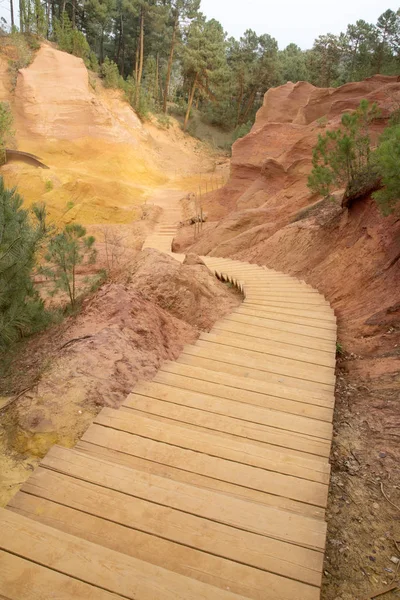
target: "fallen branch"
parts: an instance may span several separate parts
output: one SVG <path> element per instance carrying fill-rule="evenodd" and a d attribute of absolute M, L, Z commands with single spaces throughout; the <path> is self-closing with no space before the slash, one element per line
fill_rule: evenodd
<path fill-rule="evenodd" d="M 70 345 L 75 342 L 87 339 L 93 337 L 92 335 L 85 335 L 87 336 L 77 337 L 79 338 L 74 338 L 64 343 L 58 350 L 58 352 L 62 349 Z"/>
<path fill-rule="evenodd" d="M 383 484 L 382 481 L 380 485 L 381 491 L 386 500 L 395 508 L 400 511 L 400 507 L 395 504 L 391 501 L 387 495 L 384 490 Z"/>
<path fill-rule="evenodd" d="M 398 589 L 398 587 L 395 583 L 394 585 L 390 585 L 385 588 L 383 588 L 379 591 L 373 593 L 363 598 L 362 600 L 373 600 L 378 597 L 383 595 L 391 591 Z"/>
<path fill-rule="evenodd" d="M 14 403 L 23 395 L 28 391 L 35 387 L 37 385 L 37 381 L 36 380 L 33 384 L 25 388 L 13 398 L 4 406 L 0 408 L 0 412 L 1 412 L 7 408 L 12 404 Z"/>

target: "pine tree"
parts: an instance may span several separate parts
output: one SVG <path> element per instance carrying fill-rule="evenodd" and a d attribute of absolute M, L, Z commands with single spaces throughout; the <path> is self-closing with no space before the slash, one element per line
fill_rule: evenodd
<path fill-rule="evenodd" d="M 3 350 L 13 342 L 23 335 L 29 334 L 42 326 L 46 323 L 47 317 L 43 303 L 33 283 L 33 274 L 35 266 L 36 255 L 46 235 L 46 212 L 43 205 L 33 206 L 31 211 L 22 208 L 23 200 L 17 193 L 15 189 L 7 189 L 2 178 L 0 178 L 0 349 Z"/>
<path fill-rule="evenodd" d="M 163 100 L 163 112 L 167 113 L 167 105 L 172 68 L 174 56 L 179 37 L 180 20 L 187 20 L 195 18 L 200 6 L 200 0 L 171 0 L 170 7 L 170 18 L 171 42 L 168 60 Z"/>
<path fill-rule="evenodd" d="M 386 129 L 383 134 L 374 156 L 374 161 L 384 187 L 380 190 L 374 193 L 373 197 L 376 201 L 382 213 L 385 215 L 392 213 L 400 200 L 400 171 L 399 167 L 400 161 L 400 124 L 397 123 Z"/>
<path fill-rule="evenodd" d="M 218 71 L 224 68 L 226 60 L 224 32 L 220 23 L 213 19 L 208 22 L 202 14 L 189 26 L 188 37 L 183 56 L 183 68 L 184 74 L 190 86 L 187 109 L 184 122 L 184 130 L 186 130 L 196 90 L 199 89 L 205 94 L 211 97 L 213 96 L 210 86 L 217 75 Z"/>
<path fill-rule="evenodd" d="M 347 194 L 354 193 L 362 178 L 375 175 L 369 169 L 371 158 L 371 145 L 369 131 L 369 124 L 379 116 L 379 110 L 375 103 L 371 105 L 367 100 L 362 100 L 357 110 L 352 113 L 343 113 L 340 129 L 328 131 L 323 135 L 319 134 L 317 144 L 313 151 L 313 169 L 308 180 L 308 185 L 311 190 L 323 196 L 328 196 L 333 188 L 345 187 Z"/>
<path fill-rule="evenodd" d="M 54 281 L 54 287 L 53 292 L 60 290 L 67 292 L 72 307 L 75 306 L 77 299 L 77 266 L 84 264 L 92 264 L 95 260 L 96 252 L 93 246 L 95 239 L 93 236 L 86 236 L 86 229 L 82 226 L 75 223 L 71 223 L 66 225 L 63 231 L 51 238 L 44 258 L 49 263 L 47 266 L 41 267 L 40 271 Z"/>

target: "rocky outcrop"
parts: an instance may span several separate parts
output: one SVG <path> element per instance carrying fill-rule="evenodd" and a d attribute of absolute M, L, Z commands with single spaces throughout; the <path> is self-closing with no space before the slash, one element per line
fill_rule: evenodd
<path fill-rule="evenodd" d="M 233 147 L 230 179 L 225 187 L 206 198 L 203 209 L 208 213 L 210 220 L 218 220 L 218 225 L 211 229 L 195 244 L 194 249 L 217 254 L 221 250 L 220 245 L 234 228 L 233 222 L 243 223 L 245 211 L 260 208 L 268 211 L 269 231 L 271 235 L 292 220 L 298 212 L 317 200 L 310 192 L 307 186 L 307 177 L 312 167 L 312 150 L 316 143 L 319 134 L 338 126 L 343 112 L 355 109 L 363 97 L 380 105 L 381 118 L 372 128 L 372 137 L 375 142 L 386 123 L 391 108 L 396 101 L 396 95 L 400 95 L 400 83 L 397 78 L 377 75 L 364 81 L 347 84 L 338 88 L 317 88 L 307 82 L 291 83 L 266 91 L 263 105 L 257 114 L 255 123 L 250 133 L 236 142 Z M 248 230 L 262 223 L 252 221 L 251 211 L 247 220 Z M 241 235 L 245 228 L 240 228 Z M 237 248 L 242 243 L 238 240 Z M 179 236 L 176 243 L 180 244 Z"/>
<path fill-rule="evenodd" d="M 19 70 L 15 94 L 15 109 L 30 133 L 50 138 L 73 140 L 84 137 L 99 137 L 113 141 L 133 143 L 140 136 L 142 129 L 140 121 L 132 109 L 115 93 L 113 98 L 109 93 L 106 100 L 94 92 L 90 85 L 88 72 L 82 59 L 58 50 L 47 44 L 43 44 L 37 53 L 33 62 L 28 68 Z"/>

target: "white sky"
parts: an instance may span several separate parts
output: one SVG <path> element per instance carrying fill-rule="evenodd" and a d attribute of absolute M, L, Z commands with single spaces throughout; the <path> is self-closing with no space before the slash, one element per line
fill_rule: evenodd
<path fill-rule="evenodd" d="M 229 35 L 239 38 L 246 29 L 254 29 L 258 35 L 268 33 L 278 40 L 280 50 L 293 41 L 303 49 L 307 49 L 312 47 L 314 39 L 320 35 L 328 33 L 338 34 L 346 29 L 347 25 L 362 19 L 368 22 L 376 23 L 378 17 L 389 8 L 396 11 L 400 5 L 399 0 L 346 0 L 329 1 L 325 0 L 275 0 L 271 1 L 263 0 L 201 0 L 201 10 L 209 18 L 215 18 L 220 22 Z"/>
<path fill-rule="evenodd" d="M 354 23 L 360 18 L 368 22 L 376 23 L 377 18 L 388 8 L 395 10 L 399 8 L 400 0 L 381 0 L 337 0 L 333 2 L 326 0 L 275 0 L 271 2 L 264 0 L 201 0 L 201 10 L 209 18 L 215 18 L 221 23 L 228 34 L 238 38 L 243 34 L 246 29 L 253 29 L 259 34 L 268 33 L 277 39 L 281 50 L 292 41 L 304 49 L 312 47 L 314 39 L 319 35 L 327 33 L 338 34 L 346 29 L 347 24 Z M 10 22 L 9 0 L 0 0 L 0 15 Z M 13 0 L 17 20 L 17 0 Z"/>

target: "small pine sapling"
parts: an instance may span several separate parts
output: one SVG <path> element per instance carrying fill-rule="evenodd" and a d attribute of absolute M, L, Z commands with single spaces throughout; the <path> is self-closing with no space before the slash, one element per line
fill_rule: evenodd
<path fill-rule="evenodd" d="M 48 245 L 46 253 L 44 257 L 49 265 L 41 267 L 41 272 L 50 278 L 54 281 L 54 285 L 53 294 L 60 290 L 67 292 L 72 309 L 76 306 L 77 296 L 77 266 L 83 265 L 94 264 L 96 257 L 96 251 L 93 246 L 95 241 L 95 237 L 86 235 L 86 229 L 81 225 L 72 223 L 66 225 L 63 231 L 52 237 Z"/>

